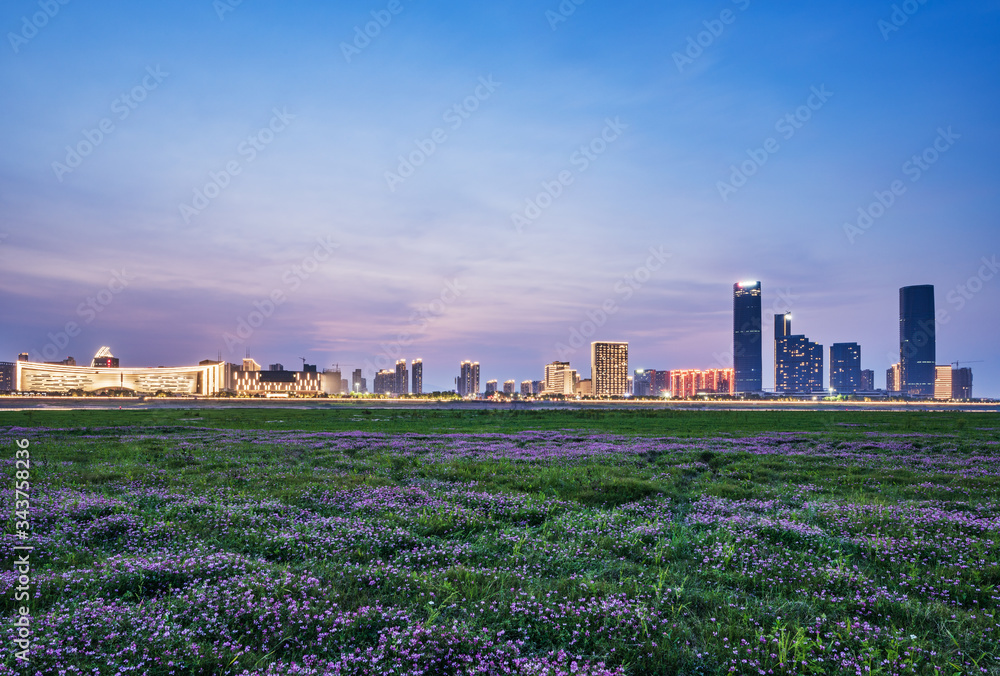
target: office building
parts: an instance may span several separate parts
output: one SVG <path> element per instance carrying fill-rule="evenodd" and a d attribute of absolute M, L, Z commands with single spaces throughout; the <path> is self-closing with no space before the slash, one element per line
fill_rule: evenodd
<path fill-rule="evenodd" d="M 954 368 L 952 374 L 952 399 L 960 401 L 967 401 L 973 399 L 973 378 L 972 369 L 967 367 L 961 368 Z"/>
<path fill-rule="evenodd" d="M 356 394 L 363 394 L 367 393 L 366 379 L 363 376 L 362 369 L 355 369 L 352 374 L 351 391 Z"/>
<path fill-rule="evenodd" d="M 422 359 L 415 359 L 411 362 L 412 380 L 412 393 L 415 395 L 423 395 L 422 364 Z"/>
<path fill-rule="evenodd" d="M 517 383 L 513 380 L 508 380 L 504 382 L 503 389 L 504 394 L 512 396 L 516 393 L 516 387 Z"/>
<path fill-rule="evenodd" d="M 11 392 L 16 390 L 15 381 L 15 363 L 11 362 L 0 362 L 0 392 Z"/>
<path fill-rule="evenodd" d="M 861 346 L 857 343 L 834 343 L 830 349 L 830 389 L 837 394 L 853 394 L 863 389 L 862 384 L 861 355 Z"/>
<path fill-rule="evenodd" d="M 802 335 L 791 334 L 791 314 L 775 315 L 775 391 L 784 394 L 798 394 L 819 392 L 823 391 L 823 347 Z"/>
<path fill-rule="evenodd" d="M 385 369 L 381 369 L 376 373 L 374 383 L 374 394 L 390 396 L 395 396 L 396 378 L 396 372 Z"/>
<path fill-rule="evenodd" d="M 953 388 L 952 365 L 936 365 L 935 372 L 934 400 L 951 400 L 953 393 Z"/>
<path fill-rule="evenodd" d="M 544 373 L 544 394 L 553 395 L 571 395 L 575 394 L 576 388 L 577 372 L 570 368 L 570 363 L 556 361 L 545 366 Z"/>
<path fill-rule="evenodd" d="M 897 363 L 888 368 L 886 374 L 886 390 L 890 393 L 899 393 L 901 390 L 901 365 Z"/>
<path fill-rule="evenodd" d="M 762 381 L 762 284 L 758 282 L 742 282 L 734 285 L 734 327 L 733 350 L 736 379 L 735 387 L 737 394 L 762 392 L 763 388 Z"/>
<path fill-rule="evenodd" d="M 460 376 L 456 379 L 457 393 L 463 397 L 478 397 L 480 390 L 480 366 L 479 362 L 462 361 L 460 367 Z"/>
<path fill-rule="evenodd" d="M 864 392 L 872 392 L 876 390 L 875 381 L 875 374 L 874 370 L 868 369 L 861 370 L 861 379 L 860 390 Z"/>
<path fill-rule="evenodd" d="M 629 380 L 628 371 L 628 342 L 593 342 L 591 346 L 591 354 L 593 394 L 598 397 L 606 397 L 623 396 L 628 393 Z"/>
<path fill-rule="evenodd" d="M 653 388 L 653 379 L 655 375 L 655 371 L 649 371 L 642 369 L 637 369 L 633 375 L 633 395 L 636 397 L 646 397 L 655 396 L 652 394 Z"/>
<path fill-rule="evenodd" d="M 394 394 L 398 396 L 409 395 L 409 376 L 407 368 L 407 363 L 405 359 L 401 359 L 397 361 L 395 368 L 395 383 Z"/>
<path fill-rule="evenodd" d="M 935 304 L 933 285 L 921 285 L 900 288 L 900 354 L 901 376 L 900 390 L 906 395 L 916 397 L 933 397 L 935 387 L 936 341 Z"/>
<path fill-rule="evenodd" d="M 680 399 L 691 398 L 701 395 L 735 395 L 735 369 L 688 370 L 671 370 L 669 392 L 671 397 Z"/>
<path fill-rule="evenodd" d="M 245 370 L 238 369 L 233 373 L 235 393 L 239 395 L 275 397 L 333 395 L 342 394 L 342 380 L 340 371 L 325 371 L 320 374 L 315 366 L 305 365 L 303 371 L 299 372 L 271 369 L 265 371 L 259 369 Z"/>

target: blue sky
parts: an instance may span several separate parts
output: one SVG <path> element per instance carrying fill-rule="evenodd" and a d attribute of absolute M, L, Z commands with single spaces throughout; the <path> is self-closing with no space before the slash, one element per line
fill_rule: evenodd
<path fill-rule="evenodd" d="M 544 364 L 562 357 L 589 374 L 588 351 L 570 346 L 576 330 L 609 340 L 629 340 L 631 368 L 703 368 L 725 365 L 731 346 L 732 283 L 746 278 L 764 281 L 765 340 L 770 341 L 770 313 L 791 309 L 796 330 L 823 344 L 858 341 L 880 387 L 898 344 L 898 288 L 934 283 L 941 311 L 937 361 L 975 360 L 976 395 L 999 396 L 1000 273 L 989 266 L 1000 253 L 997 181 L 1000 2 L 897 2 L 853 2 L 787 7 L 742 0 L 651 7 L 642 3 L 560 3 L 354 2 L 178 2 L 160 5 L 15 0 L 1 11 L 0 82 L 6 105 L 0 108 L 0 309 L 4 317 L 0 354 L 10 360 L 20 351 L 88 359 L 103 344 L 134 365 L 179 365 L 218 355 L 236 361 L 249 349 L 257 361 L 360 368 L 421 356 L 428 389 L 451 389 L 461 359 L 480 360 L 483 379 L 539 379 Z M 71 322 L 79 335 L 60 337 Z"/>

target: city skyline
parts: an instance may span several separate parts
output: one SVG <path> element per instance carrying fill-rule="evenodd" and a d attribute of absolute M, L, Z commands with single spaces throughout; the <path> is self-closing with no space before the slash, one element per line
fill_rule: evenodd
<path fill-rule="evenodd" d="M 1000 11 L 991 6 L 924 3 L 900 25 L 893 22 L 893 4 L 849 0 L 835 6 L 777 7 L 742 1 L 671 6 L 579 4 L 566 16 L 557 4 L 515 2 L 500 6 L 398 4 L 385 22 L 386 3 L 216 3 L 185 0 L 165 6 L 59 5 L 57 13 L 30 29 L 40 4 L 17 0 L 0 13 L 5 39 L 0 82 L 12 104 L 0 111 L 0 210 L 1 359 L 47 350 L 81 359 L 110 344 L 124 364 L 188 364 L 219 355 L 236 363 L 249 351 L 269 363 L 333 365 L 371 377 L 403 357 L 422 356 L 424 391 L 453 389 L 458 360 L 478 360 L 491 379 L 539 380 L 543 364 L 566 360 L 585 373 L 590 340 L 629 341 L 631 371 L 637 368 L 719 369 L 733 349 L 731 286 L 736 279 L 763 281 L 763 386 L 772 386 L 771 315 L 787 312 L 822 346 L 857 341 L 878 383 L 898 357 L 898 289 L 932 283 L 936 291 L 938 361 L 975 361 L 975 393 L 1000 398 L 1000 371 L 994 337 L 1000 328 L 997 135 Z M 60 345 L 70 323 L 79 333 Z"/>

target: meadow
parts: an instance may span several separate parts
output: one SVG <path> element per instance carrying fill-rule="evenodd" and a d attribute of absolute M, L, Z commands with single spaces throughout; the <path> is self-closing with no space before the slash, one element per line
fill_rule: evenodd
<path fill-rule="evenodd" d="M 0 576 L 4 649 L 0 674 L 502 674 L 561 675 L 731 674 L 1000 674 L 1000 421 L 995 414 L 842 412 L 251 410 L 0 412 L 0 460 L 7 478 L 0 492 L 5 548 L 32 545 L 31 648 L 27 665 L 15 658 L 18 573 L 6 565 Z M 30 536 L 16 539 L 16 441 L 28 440 L 30 451 Z"/>

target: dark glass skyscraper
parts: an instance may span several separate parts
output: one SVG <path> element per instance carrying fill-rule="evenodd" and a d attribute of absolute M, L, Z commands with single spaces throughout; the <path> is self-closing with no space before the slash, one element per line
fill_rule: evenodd
<path fill-rule="evenodd" d="M 838 394 L 853 394 L 862 389 L 861 348 L 858 343 L 838 343 L 832 345 L 830 349 L 830 388 Z"/>
<path fill-rule="evenodd" d="M 934 393 L 936 356 L 936 335 L 934 285 L 921 285 L 900 288 L 900 390 L 906 395 L 932 397 Z"/>
<path fill-rule="evenodd" d="M 762 327 L 761 282 L 740 282 L 734 285 L 734 354 L 735 390 L 736 394 L 762 391 Z"/>

